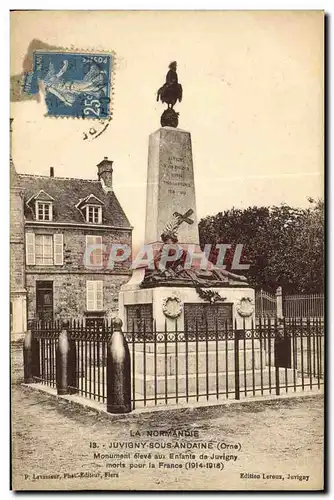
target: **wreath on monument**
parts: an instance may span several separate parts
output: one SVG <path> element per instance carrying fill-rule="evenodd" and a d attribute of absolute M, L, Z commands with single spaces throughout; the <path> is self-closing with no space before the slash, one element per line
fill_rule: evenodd
<path fill-rule="evenodd" d="M 183 305 L 180 298 L 177 296 L 173 294 L 173 295 L 164 298 L 162 304 L 162 308 L 164 315 L 170 318 L 174 319 L 181 315 L 183 309 Z"/>
<path fill-rule="evenodd" d="M 243 297 L 237 301 L 236 305 L 236 309 L 238 314 L 243 317 L 248 317 L 252 315 L 254 311 L 255 307 L 254 306 L 254 300 L 250 297 Z"/>
<path fill-rule="evenodd" d="M 225 301 L 228 298 L 224 297 L 221 297 L 221 296 L 217 291 L 200 289 L 202 288 L 199 287 L 195 287 L 196 291 L 200 298 L 212 304 L 212 303 L 221 302 Z"/>

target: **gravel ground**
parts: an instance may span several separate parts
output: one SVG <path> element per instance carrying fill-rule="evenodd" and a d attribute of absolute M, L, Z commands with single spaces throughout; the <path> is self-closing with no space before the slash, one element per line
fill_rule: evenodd
<path fill-rule="evenodd" d="M 21 349 L 13 351 L 12 423 L 13 490 L 86 490 L 90 489 L 101 490 L 158 490 L 188 490 L 199 489 L 212 490 L 278 489 L 293 490 L 297 489 L 316 490 L 322 489 L 323 436 L 323 395 L 316 395 L 312 397 L 238 404 L 234 405 L 132 415 L 114 418 L 83 407 L 79 408 L 67 402 L 22 386 L 22 364 Z M 172 430 L 192 432 L 192 437 L 159 436 L 148 437 L 146 432 L 174 431 Z M 124 449 L 124 443 L 138 444 L 142 449 Z M 190 449 L 175 449 L 180 442 L 196 448 Z M 209 443 L 212 449 L 207 450 L 197 448 Z M 112 458 L 100 456 L 118 454 Z M 118 444 L 118 448 L 110 448 L 110 443 L 114 446 Z M 134 456 L 138 451 L 142 457 Z"/>

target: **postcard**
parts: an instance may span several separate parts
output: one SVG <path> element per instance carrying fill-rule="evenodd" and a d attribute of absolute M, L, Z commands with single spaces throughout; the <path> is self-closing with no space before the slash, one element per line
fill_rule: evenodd
<path fill-rule="evenodd" d="M 325 359 L 324 322 L 324 11 L 11 11 L 10 212 L 10 306 L 12 465 L 11 489 L 18 491 L 233 491 L 324 491 L 324 395 Z"/>

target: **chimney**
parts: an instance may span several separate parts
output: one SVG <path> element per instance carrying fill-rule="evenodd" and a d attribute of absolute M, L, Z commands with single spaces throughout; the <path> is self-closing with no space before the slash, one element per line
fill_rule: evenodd
<path fill-rule="evenodd" d="M 53 179 L 54 175 L 54 167 L 50 167 L 50 177 L 52 177 Z"/>
<path fill-rule="evenodd" d="M 106 192 L 108 192 L 112 191 L 112 187 L 113 161 L 108 160 L 108 157 L 104 157 L 104 159 L 97 165 L 98 169 L 98 179 L 100 180 L 103 187 Z"/>

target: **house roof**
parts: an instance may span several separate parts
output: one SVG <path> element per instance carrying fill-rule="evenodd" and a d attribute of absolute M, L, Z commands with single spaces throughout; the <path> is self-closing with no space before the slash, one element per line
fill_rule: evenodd
<path fill-rule="evenodd" d="M 95 196 L 103 203 L 102 220 L 102 224 L 113 226 L 122 227 L 132 229 L 131 225 L 124 212 L 114 192 L 105 193 L 99 180 L 92 180 L 73 178 L 52 177 L 26 174 L 17 174 L 19 182 L 24 192 L 25 206 L 24 208 L 26 220 L 34 220 L 34 215 L 31 209 L 26 202 L 31 198 L 35 196 L 42 190 L 54 198 L 53 207 L 53 221 L 58 222 L 86 223 L 84 215 L 76 205 L 81 201 L 91 195 Z"/>

